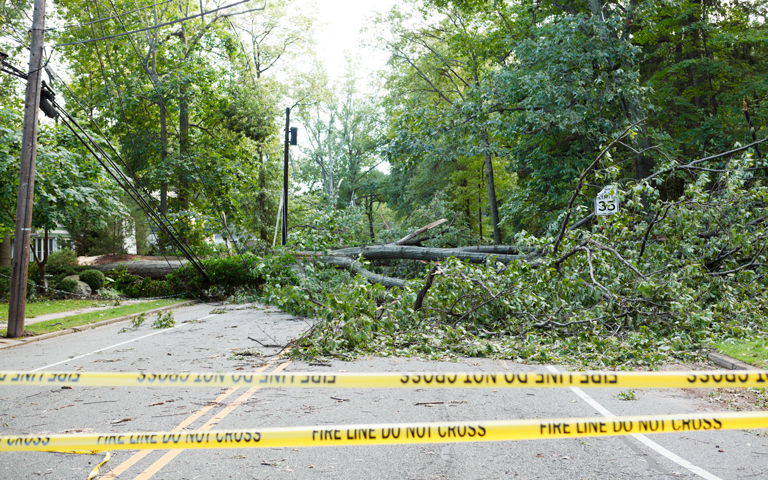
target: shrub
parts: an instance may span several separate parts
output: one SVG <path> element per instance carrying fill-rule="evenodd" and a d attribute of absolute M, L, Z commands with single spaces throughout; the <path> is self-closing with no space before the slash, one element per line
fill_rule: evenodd
<path fill-rule="evenodd" d="M 104 274 L 100 271 L 93 269 L 82 271 L 79 275 L 80 280 L 88 284 L 94 292 L 98 290 L 103 286 L 105 282 L 105 278 Z"/>
<path fill-rule="evenodd" d="M 203 279 L 192 264 L 186 264 L 181 268 L 170 274 L 167 278 L 172 290 L 180 293 L 188 290 L 201 295 L 219 298 L 228 296 L 242 289 L 261 289 L 266 282 L 284 285 L 295 285 L 299 283 L 289 266 L 296 261 L 289 255 L 260 257 L 249 254 L 210 258 L 201 261 L 209 279 Z"/>
<path fill-rule="evenodd" d="M 78 288 L 78 284 L 76 280 L 70 279 L 65 278 L 60 281 L 55 288 L 70 293 L 75 293 Z"/>
<path fill-rule="evenodd" d="M 114 300 L 114 305 L 116 306 L 120 304 L 120 292 L 112 288 L 107 287 L 103 287 L 98 290 L 97 295 L 100 297 L 112 300 Z"/>
<path fill-rule="evenodd" d="M 149 278 L 144 278 L 128 273 L 125 265 L 109 272 L 110 277 L 113 281 L 111 287 L 123 293 L 128 298 L 136 298 L 162 296 L 184 292 L 185 288 L 178 291 L 170 286 L 167 281 L 161 280 L 153 280 Z"/>
<path fill-rule="evenodd" d="M 76 253 L 71 250 L 59 250 L 50 254 L 49 254 L 46 266 L 47 273 L 54 274 L 58 274 L 74 268 L 78 267 L 78 262 Z"/>

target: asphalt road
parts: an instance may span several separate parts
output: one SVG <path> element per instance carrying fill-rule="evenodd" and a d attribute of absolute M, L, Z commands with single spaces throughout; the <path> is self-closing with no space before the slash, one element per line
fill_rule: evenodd
<path fill-rule="evenodd" d="M 81 432 L 120 433 L 148 431 L 230 429 L 347 424 L 526 419 L 709 412 L 718 407 L 695 392 L 680 390 L 636 390 L 636 401 L 620 401 L 617 389 L 523 389 L 489 390 L 485 389 L 309 390 L 265 388 L 259 389 L 102 387 L 1 387 L 0 392 L 0 431 L 2 435 L 52 434 Z M 127 451 L 114 451 L 97 478 L 152 479 L 540 479 L 768 479 L 768 438 L 766 430 L 669 433 L 645 436 L 474 443 L 332 447 Z M 522 364 L 484 359 L 463 359 L 458 362 L 434 362 L 403 358 L 367 358 L 352 362 L 335 361 L 327 365 L 312 365 L 272 356 L 265 367 L 265 358 L 237 353 L 274 354 L 281 349 L 261 346 L 254 339 L 266 345 L 283 345 L 309 327 L 308 321 L 262 307 L 196 305 L 175 311 L 176 329 L 151 330 L 151 318 L 140 329 L 130 330 L 128 321 L 0 351 L 0 370 L 49 371 L 247 372 L 258 370 L 296 372 L 474 371 L 549 372 L 560 367 Z M 86 479 L 105 454 L 82 454 L 0 451 L 0 479 Z M 229 309 L 224 314 L 210 314 L 216 307 Z"/>

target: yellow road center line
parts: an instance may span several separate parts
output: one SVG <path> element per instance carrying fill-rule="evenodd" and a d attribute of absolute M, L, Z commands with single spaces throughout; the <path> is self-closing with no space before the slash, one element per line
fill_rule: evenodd
<path fill-rule="evenodd" d="M 171 431 L 178 431 L 182 430 L 191 424 L 196 420 L 205 414 L 237 390 L 240 387 L 231 387 L 221 394 L 208 405 L 202 408 L 184 420 L 176 427 Z M 154 451 L 152 450 L 141 450 L 126 460 L 118 466 L 103 476 L 100 480 L 113 480 L 144 458 Z M 254 372 L 260 373 L 267 369 L 270 365 L 265 365 Z"/>
<path fill-rule="evenodd" d="M 255 392 L 261 388 L 259 385 L 251 388 L 229 405 L 200 428 L 196 431 L 205 431 L 209 430 L 220 422 L 224 418 L 233 411 L 249 399 Z M 184 449 L 175 449 L 169 451 L 162 457 L 136 477 L 133 480 L 147 480 L 162 469 L 176 457 L 184 451 Z M 272 373 L 278 373 L 288 366 L 292 362 L 288 361 L 279 365 Z"/>

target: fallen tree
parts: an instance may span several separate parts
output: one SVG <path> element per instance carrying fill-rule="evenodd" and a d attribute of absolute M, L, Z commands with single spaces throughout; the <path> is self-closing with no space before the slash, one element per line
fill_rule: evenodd
<path fill-rule="evenodd" d="M 361 257 L 367 260 L 389 260 L 400 259 L 417 260 L 430 262 L 446 260 L 450 257 L 477 264 L 484 263 L 492 258 L 496 261 L 505 264 L 516 261 L 533 261 L 537 255 L 526 255 L 506 254 L 469 250 L 461 248 L 438 248 L 407 246 L 401 246 L 394 244 L 384 244 L 386 245 L 364 246 L 329 251 L 328 256 L 341 256 L 353 258 Z M 508 247 L 511 252 L 516 247 Z"/>
<path fill-rule="evenodd" d="M 168 259 L 159 256 L 157 260 L 139 260 L 116 262 L 98 265 L 93 265 L 92 268 L 103 272 L 119 269 L 124 267 L 130 274 L 153 279 L 163 279 L 168 275 L 185 264 L 188 260 Z"/>

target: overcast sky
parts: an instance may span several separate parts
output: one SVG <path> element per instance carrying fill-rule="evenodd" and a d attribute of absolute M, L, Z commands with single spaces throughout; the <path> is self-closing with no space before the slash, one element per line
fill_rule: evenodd
<path fill-rule="evenodd" d="M 315 4 L 317 8 L 319 23 L 316 34 L 318 55 L 323 61 L 331 79 L 338 78 L 344 71 L 344 51 L 348 50 L 353 56 L 359 56 L 366 70 L 375 70 L 383 68 L 387 59 L 386 55 L 371 48 L 362 48 L 361 44 L 362 38 L 360 31 L 368 17 L 372 16 L 376 12 L 386 12 L 397 2 L 395 0 L 306 0 Z"/>

